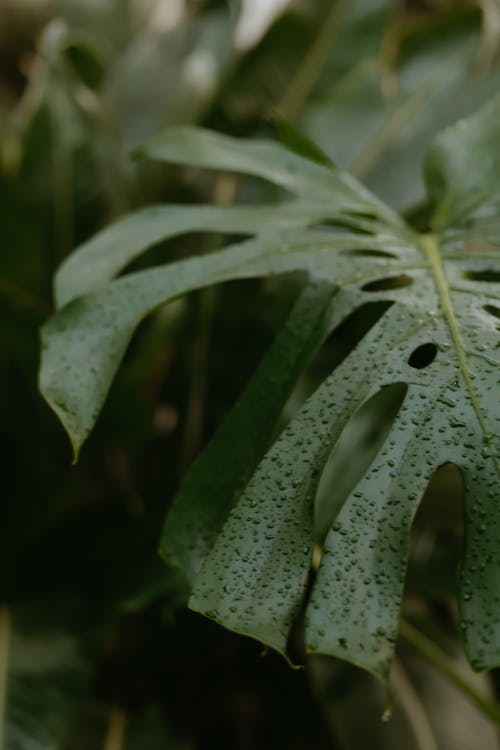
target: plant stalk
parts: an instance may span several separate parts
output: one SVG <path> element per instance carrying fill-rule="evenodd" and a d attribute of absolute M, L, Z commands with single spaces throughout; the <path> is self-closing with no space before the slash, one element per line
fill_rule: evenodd
<path fill-rule="evenodd" d="M 3 747 L 3 743 L 5 726 L 8 678 L 9 664 L 9 658 L 11 635 L 11 613 L 7 607 L 0 608 L 0 747 Z"/>
<path fill-rule="evenodd" d="M 110 712 L 107 735 L 106 736 L 103 750 L 123 750 L 125 745 L 126 713 L 122 709 L 112 708 Z"/>
<path fill-rule="evenodd" d="M 292 121 L 296 118 L 314 87 L 338 34 L 340 16 L 344 9 L 345 4 L 344 0 L 333 0 L 331 9 L 326 18 L 318 35 L 305 55 L 290 83 L 283 97 L 277 107 L 278 113 L 286 119 Z"/>
<path fill-rule="evenodd" d="M 421 701 L 412 683 L 403 666 L 399 660 L 395 660 L 392 670 L 394 692 L 398 694 L 402 706 L 407 715 L 410 724 L 417 744 L 420 750 L 439 750 L 438 745 L 433 730 Z"/>
<path fill-rule="evenodd" d="M 477 708 L 479 712 L 500 727 L 500 706 L 479 692 L 457 669 L 452 661 L 428 638 L 407 622 L 401 621 L 399 631 L 403 639 L 410 645 L 430 664 L 440 673 L 470 702 Z"/>

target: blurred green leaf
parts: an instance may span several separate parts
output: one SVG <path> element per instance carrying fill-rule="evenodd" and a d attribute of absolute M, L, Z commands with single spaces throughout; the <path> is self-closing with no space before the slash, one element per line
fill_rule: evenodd
<path fill-rule="evenodd" d="M 500 194 L 500 96 L 497 96 L 477 113 L 473 119 L 460 121 L 440 134 L 434 141 L 427 154 L 425 165 L 425 177 L 430 200 L 435 207 L 435 211 L 432 221 L 433 226 L 437 231 L 448 225 L 462 221 L 484 204 L 496 199 Z"/>
<path fill-rule="evenodd" d="M 0 706 L 0 733 L 3 738 L 3 747 L 15 750 L 21 750 L 28 747 L 34 750 L 60 750 L 67 735 L 70 724 L 76 715 L 92 674 L 92 663 L 75 636 L 60 630 L 45 630 L 32 622 L 25 622 L 23 614 L 13 614 L 6 608 L 2 608 L 0 620 L 0 644 L 2 667 L 0 678 L 5 684 L 5 695 L 0 696 L 3 701 L 3 714 Z"/>
<path fill-rule="evenodd" d="M 380 197 L 399 210 L 407 210 L 425 200 L 424 186 L 420 176 L 420 166 L 429 141 L 439 131 L 459 118 L 469 115 L 498 91 L 499 73 L 497 64 L 479 69 L 481 42 L 480 28 L 481 16 L 478 9 L 465 6 L 453 7 L 412 22 L 395 15 L 393 23 L 385 26 L 385 37 L 370 55 L 351 57 L 350 63 L 340 76 L 323 79 L 300 120 L 300 127 L 322 147 L 335 162 L 353 171 Z"/>

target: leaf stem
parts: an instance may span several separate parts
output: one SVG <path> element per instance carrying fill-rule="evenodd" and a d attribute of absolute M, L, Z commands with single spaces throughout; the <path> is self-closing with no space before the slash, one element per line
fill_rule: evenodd
<path fill-rule="evenodd" d="M 284 95 L 277 107 L 278 114 L 289 120 L 293 121 L 299 113 L 314 87 L 333 45 L 339 30 L 339 18 L 345 6 L 345 0 L 332 0 L 332 7 L 322 25 L 321 30 L 307 52 L 288 86 Z"/>
<path fill-rule="evenodd" d="M 198 324 L 192 351 L 192 374 L 190 383 L 180 461 L 180 474 L 183 476 L 199 450 L 202 437 L 203 420 L 205 415 L 207 390 L 207 366 L 209 357 L 212 331 L 214 320 L 217 295 L 213 288 L 201 292 L 200 305 L 197 315 L 198 319 Z M 216 179 L 214 201 L 217 206 L 230 206 L 234 204 L 239 179 L 233 175 L 222 174 Z M 210 249 L 215 249 L 220 243 L 220 236 L 215 235 L 210 241 Z"/>
<path fill-rule="evenodd" d="M 436 71 L 432 77 L 396 105 L 386 120 L 349 167 L 349 171 L 358 179 L 364 178 L 377 163 L 381 157 L 395 142 L 396 136 L 403 131 L 405 125 L 416 117 L 422 105 L 437 91 L 441 90 L 453 73 L 456 62 L 454 58 L 450 64 L 449 60 Z"/>
<path fill-rule="evenodd" d="M 406 713 L 414 735 L 417 744 L 420 750 L 439 750 L 433 730 L 419 696 L 403 666 L 399 660 L 395 660 L 392 670 L 393 686 Z"/>
<path fill-rule="evenodd" d="M 11 615 L 8 608 L 4 607 L 0 609 L 0 747 L 3 747 L 3 739 L 5 724 L 6 707 L 8 678 L 9 658 L 11 631 Z"/>
<path fill-rule="evenodd" d="M 118 708 L 114 708 L 110 711 L 107 734 L 104 745 L 103 750 L 123 750 L 125 737 L 126 723 L 126 712 Z"/>
<path fill-rule="evenodd" d="M 52 95 L 49 102 L 51 123 L 51 132 L 53 196 L 52 200 L 53 216 L 57 255 L 55 259 L 59 262 L 69 252 L 73 245 L 73 170 L 71 148 L 67 138 L 64 134 L 68 132 L 68 115 L 65 98 L 65 93 L 62 82 L 58 80 L 52 85 Z"/>
<path fill-rule="evenodd" d="M 500 726 L 500 706 L 480 693 L 459 671 L 449 657 L 445 654 L 428 638 L 407 622 L 401 620 L 399 632 L 403 639 L 417 651 L 429 663 L 439 672 L 470 702 L 477 708 L 479 712 L 496 724 Z"/>
<path fill-rule="evenodd" d="M 197 323 L 197 329 L 195 334 L 191 353 L 190 378 L 188 397 L 179 466 L 180 475 L 183 476 L 199 450 L 202 436 L 206 405 L 207 385 L 207 367 L 210 353 L 211 337 L 215 313 L 216 291 L 212 288 L 201 292 L 198 308 L 195 312 Z"/>
<path fill-rule="evenodd" d="M 43 300 L 39 298 L 29 291 L 1 276 L 0 277 L 0 296 L 9 302 L 32 311 L 38 314 L 45 316 L 49 314 L 51 310 L 50 306 Z"/>

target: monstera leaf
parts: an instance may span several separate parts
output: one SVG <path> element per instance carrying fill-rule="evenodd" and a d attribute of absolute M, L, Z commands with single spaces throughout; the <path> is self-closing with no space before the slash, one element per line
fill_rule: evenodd
<path fill-rule="evenodd" d="M 346 173 L 308 160 L 268 141 L 245 142 L 197 129 L 174 129 L 143 146 L 142 157 L 243 173 L 267 179 L 294 196 L 271 205 L 222 207 L 200 206 L 157 206 L 128 216 L 80 247 L 61 268 L 56 279 L 57 312 L 42 328 L 41 390 L 68 430 L 76 454 L 95 423 L 115 373 L 139 322 L 157 307 L 194 289 L 229 280 L 302 271 L 306 280 L 302 291 L 243 395 L 187 475 L 167 519 L 160 549 L 166 559 L 182 568 L 192 588 L 190 606 L 227 627 L 256 638 L 285 654 L 292 625 L 305 605 L 307 649 L 341 657 L 387 679 L 397 633 L 411 523 L 430 476 L 442 464 L 453 461 L 462 473 L 465 504 L 465 532 L 459 592 L 461 624 L 468 659 L 477 670 L 500 664 L 500 564 L 499 465 L 498 332 L 500 278 L 498 194 L 500 189 L 500 101 L 498 97 L 472 118 L 444 131 L 431 146 L 425 165 L 425 177 L 433 215 L 430 232 L 419 235 Z M 389 391 L 398 398 L 382 448 L 347 497 L 331 497 L 331 525 L 321 537 L 322 559 L 310 594 L 308 584 L 315 539 L 314 507 L 318 486 L 346 427 L 365 404 Z M 349 355 L 317 389 L 272 444 L 281 411 L 299 377 L 327 336 L 367 301 L 383 303 L 385 310 Z M 112 278 L 145 249 L 161 239 L 196 230 L 254 235 L 219 251 Z"/>

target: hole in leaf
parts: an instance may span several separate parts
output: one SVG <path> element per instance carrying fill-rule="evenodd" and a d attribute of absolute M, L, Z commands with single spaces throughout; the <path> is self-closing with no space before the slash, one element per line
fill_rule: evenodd
<path fill-rule="evenodd" d="M 361 257 L 377 257 L 394 259 L 397 258 L 397 255 L 384 251 L 372 249 L 366 248 L 368 249 L 350 249 L 344 250 L 339 254 L 345 255 Z"/>
<path fill-rule="evenodd" d="M 197 254 L 203 254 L 211 252 L 211 232 L 192 231 L 179 236 L 175 236 L 155 242 L 132 258 L 119 271 L 120 276 L 127 275 L 156 265 L 160 265 L 187 258 Z M 251 238 L 252 234 L 237 234 L 228 232 L 224 236 L 224 245 L 235 244 Z"/>
<path fill-rule="evenodd" d="M 284 422 L 288 421 L 301 405 L 331 373 L 334 369 L 340 365 L 354 349 L 366 334 L 394 303 L 390 301 L 375 301 L 364 303 L 345 318 L 330 334 L 312 360 L 303 376 L 299 379 L 284 408 L 283 415 Z"/>
<path fill-rule="evenodd" d="M 398 275 L 400 276 L 385 277 L 365 284 L 362 288 L 363 291 L 381 291 L 402 288 L 410 285 L 413 283 L 413 279 L 407 275 Z"/>
<path fill-rule="evenodd" d="M 318 352 L 311 365 L 309 370 L 313 376 L 312 390 L 342 362 L 358 344 L 364 336 L 377 322 L 393 303 L 389 301 L 377 301 L 363 304 L 348 316 L 332 331 Z"/>
<path fill-rule="evenodd" d="M 500 308 L 499 308 L 494 305 L 488 304 L 483 306 L 483 308 L 486 312 L 495 317 L 499 319 L 500 319 Z"/>
<path fill-rule="evenodd" d="M 347 497 L 365 474 L 384 443 L 404 400 L 407 390 L 407 383 L 395 383 L 384 387 L 365 402 L 347 423 L 325 464 L 319 483 L 315 503 L 315 535 L 317 540 L 322 543 Z"/>
<path fill-rule="evenodd" d="M 325 341 L 313 359 L 304 375 L 299 380 L 288 400 L 283 412 L 284 422 L 288 421 L 301 405 L 331 373 L 334 369 L 340 365 L 355 348 L 365 335 L 378 321 L 387 310 L 394 304 L 390 301 L 366 302 L 345 318 L 332 332 Z"/>
<path fill-rule="evenodd" d="M 351 210 L 347 210 L 343 212 L 347 216 L 349 216 L 370 221 L 377 221 L 378 217 L 374 213 L 366 212 Z"/>
<path fill-rule="evenodd" d="M 469 280 L 487 282 L 500 282 L 500 272 L 492 269 L 486 269 L 479 271 L 466 271 L 462 273 L 462 277 Z"/>
<path fill-rule="evenodd" d="M 423 369 L 431 364 L 435 358 L 438 350 L 436 345 L 434 343 L 428 342 L 417 347 L 411 354 L 408 360 L 408 364 L 415 369 Z"/>
<path fill-rule="evenodd" d="M 350 232 L 354 231 L 358 234 L 367 236 L 368 237 L 372 237 L 376 236 L 377 232 L 370 229 L 366 226 L 362 227 L 358 225 L 347 217 L 343 218 L 325 219 L 318 223 L 310 225 L 313 227 L 320 228 L 331 227 L 348 230 Z"/>
<path fill-rule="evenodd" d="M 433 472 L 412 523 L 409 563 L 407 578 L 407 588 L 413 593 L 417 592 L 437 596 L 438 600 L 445 594 L 449 597 L 449 592 L 455 590 L 459 565 L 460 549 L 463 531 L 463 483 L 460 471 L 454 463 L 446 463 Z"/>

